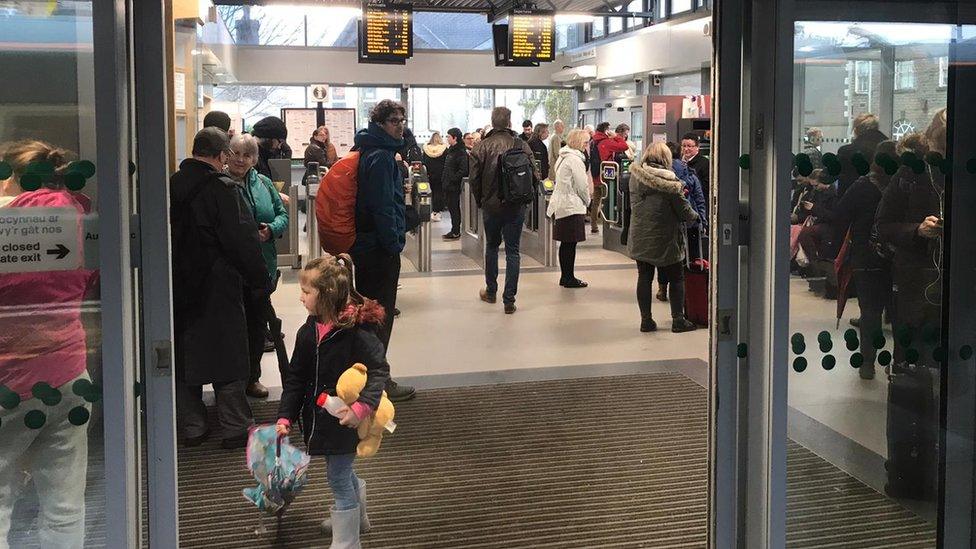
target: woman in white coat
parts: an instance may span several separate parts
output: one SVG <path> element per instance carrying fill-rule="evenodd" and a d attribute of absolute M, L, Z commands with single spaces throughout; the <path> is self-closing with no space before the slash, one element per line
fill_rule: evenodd
<path fill-rule="evenodd" d="M 585 165 L 585 153 L 588 149 L 590 137 L 586 130 L 576 129 L 570 132 L 566 140 L 566 145 L 560 150 L 556 163 L 550 172 L 554 174 L 555 186 L 547 211 L 547 216 L 555 218 L 553 233 L 553 239 L 559 242 L 559 261 L 561 269 L 560 285 L 566 288 L 585 288 L 588 284 L 575 277 L 574 270 L 577 244 L 586 240 L 586 226 L 585 217 L 590 199 L 590 177 Z"/>

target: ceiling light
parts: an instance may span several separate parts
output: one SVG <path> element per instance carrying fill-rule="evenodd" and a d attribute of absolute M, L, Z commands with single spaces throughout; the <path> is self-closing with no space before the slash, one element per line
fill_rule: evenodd
<path fill-rule="evenodd" d="M 649 73 L 652 75 L 659 75 L 663 74 L 661 70 L 653 70 Z"/>
<path fill-rule="evenodd" d="M 468 85 L 466 84 L 459 84 L 460 87 L 465 87 Z"/>
<path fill-rule="evenodd" d="M 612 78 L 605 78 L 601 80 L 604 82 L 612 82 L 615 80 Z"/>
<path fill-rule="evenodd" d="M 348 82 L 347 81 L 346 86 L 354 86 L 355 84 L 355 82 Z"/>
<path fill-rule="evenodd" d="M 199 55 L 204 52 L 196 49 L 192 49 L 194 50 L 191 50 L 191 55 L 195 55 L 193 56 Z"/>
<path fill-rule="evenodd" d="M 803 46 L 799 48 L 798 47 L 798 51 L 806 53 L 811 52 L 815 50 L 816 49 L 812 46 L 806 45 L 808 46 Z"/>
<path fill-rule="evenodd" d="M 555 23 L 560 24 L 589 23 L 595 21 L 596 17 L 592 15 L 580 13 L 557 13 L 555 16 Z"/>

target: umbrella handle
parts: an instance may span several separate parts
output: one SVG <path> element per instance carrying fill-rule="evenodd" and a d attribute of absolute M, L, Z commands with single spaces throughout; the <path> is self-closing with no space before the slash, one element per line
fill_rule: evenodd
<path fill-rule="evenodd" d="M 279 434 L 276 439 L 276 458 L 280 460 L 281 454 L 281 450 L 282 442 L 284 438 L 285 435 L 283 435 Z"/>

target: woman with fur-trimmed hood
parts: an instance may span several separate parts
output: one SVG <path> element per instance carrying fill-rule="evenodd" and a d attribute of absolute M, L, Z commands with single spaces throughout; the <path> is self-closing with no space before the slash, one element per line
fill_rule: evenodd
<path fill-rule="evenodd" d="M 669 283 L 669 297 L 673 322 L 672 331 L 677 333 L 695 330 L 695 325 L 686 319 L 684 313 L 685 292 L 683 263 L 686 253 L 684 241 L 685 223 L 696 221 L 699 217 L 683 194 L 684 183 L 672 171 L 672 154 L 665 143 L 654 143 L 646 149 L 639 163 L 632 163 L 630 183 L 631 219 L 628 247 L 628 255 L 637 262 L 638 270 L 637 296 L 642 318 L 641 332 L 655 331 L 657 327 L 652 317 L 652 286 L 655 268 L 663 270 Z"/>

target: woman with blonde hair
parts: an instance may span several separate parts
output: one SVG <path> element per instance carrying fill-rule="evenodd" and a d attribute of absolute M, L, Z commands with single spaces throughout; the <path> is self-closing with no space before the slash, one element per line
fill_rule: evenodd
<path fill-rule="evenodd" d="M 683 262 L 686 254 L 684 239 L 685 223 L 696 221 L 699 217 L 683 194 L 684 185 L 672 169 L 673 157 L 665 142 L 651 144 L 644 152 L 640 162 L 632 164 L 630 184 L 631 218 L 628 246 L 628 254 L 638 265 L 637 299 L 641 314 L 641 332 L 653 332 L 658 328 L 652 316 L 652 287 L 655 269 L 663 270 L 669 283 L 669 297 L 672 319 L 672 332 L 679 333 L 695 330 L 695 325 L 686 318 L 684 312 L 685 295 Z"/>
<path fill-rule="evenodd" d="M 559 242 L 559 260 L 561 271 L 560 286 L 568 288 L 584 288 L 588 284 L 575 277 L 574 270 L 577 244 L 586 238 L 586 227 L 585 216 L 590 199 L 590 179 L 585 164 L 585 155 L 590 139 L 587 131 L 576 129 L 571 131 L 567 137 L 566 146 L 561 149 L 552 170 L 555 181 L 555 187 L 547 211 L 547 216 L 554 217 L 553 239 Z"/>
<path fill-rule="evenodd" d="M 447 145 L 443 143 L 440 132 L 434 131 L 429 140 L 422 148 L 422 163 L 426 167 L 432 192 L 431 203 L 432 212 L 431 221 L 436 222 L 441 221 L 441 213 L 445 208 L 445 201 L 443 185 L 443 177 L 446 158 Z"/>
<path fill-rule="evenodd" d="M 903 387 L 915 387 L 918 402 L 927 402 L 931 397 L 940 364 L 935 357 L 941 326 L 942 308 L 943 231 L 945 176 L 939 164 L 931 165 L 933 155 L 944 155 L 946 148 L 947 112 L 943 109 L 937 112 L 925 133 L 905 136 L 897 148 L 906 161 L 892 178 L 877 210 L 876 228 L 886 249 L 893 250 L 891 265 L 894 285 L 898 288 L 893 321 L 895 337 L 895 358 L 890 371 L 892 382 L 900 381 Z M 919 407 L 888 408 L 888 452 L 886 492 L 890 497 L 934 500 L 938 492 L 938 456 L 935 450 L 939 432 L 938 411 Z M 905 448 L 910 439 L 924 442 L 911 445 L 921 451 L 909 453 Z M 907 358 L 916 352 L 917 358 Z"/>

